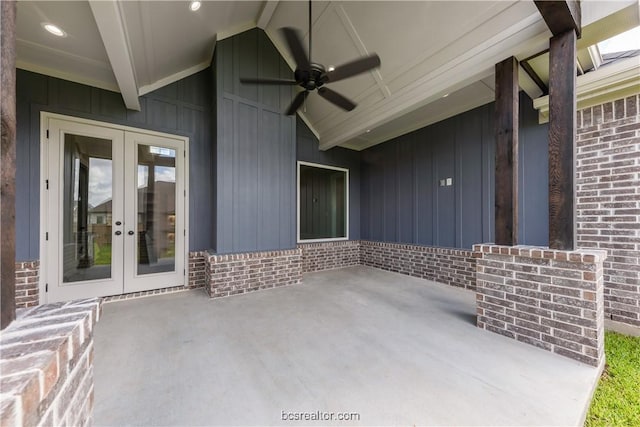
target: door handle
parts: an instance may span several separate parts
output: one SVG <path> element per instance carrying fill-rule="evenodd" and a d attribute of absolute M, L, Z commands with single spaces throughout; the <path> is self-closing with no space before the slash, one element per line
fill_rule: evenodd
<path fill-rule="evenodd" d="M 115 234 L 116 235 L 118 236 L 122 234 L 122 232 L 120 231 L 116 231 Z"/>
<path fill-rule="evenodd" d="M 135 234 L 134 231 L 130 230 L 129 232 L 128 230 L 128 235 L 134 235 Z"/>
<path fill-rule="evenodd" d="M 115 225 L 118 226 L 122 225 L 122 222 L 121 221 L 117 221 L 116 220 Z"/>

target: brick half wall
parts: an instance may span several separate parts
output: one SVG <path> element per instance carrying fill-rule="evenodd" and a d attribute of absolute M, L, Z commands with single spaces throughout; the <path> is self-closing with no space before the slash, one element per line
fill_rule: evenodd
<path fill-rule="evenodd" d="M 233 254 L 207 254 L 205 264 L 205 290 L 211 298 L 223 297 L 282 286 L 302 283 L 302 250 L 298 248 L 289 250 Z"/>
<path fill-rule="evenodd" d="M 350 241 L 323 242 L 313 243 L 305 243 L 297 245 L 302 251 L 302 272 L 306 273 L 353 266 L 360 264 L 360 242 L 356 240 Z"/>
<path fill-rule="evenodd" d="M 473 251 L 460 249 L 454 249 L 382 242 L 360 241 L 360 264 L 415 277 L 432 280 L 441 283 L 472 290 L 475 289 L 476 260 L 473 256 Z"/>
<path fill-rule="evenodd" d="M 574 251 L 562 251 L 524 247 L 513 247 L 490 245 L 476 245 L 477 269 L 477 327 L 595 366 L 600 366 L 604 360 L 604 320 L 603 263 L 607 252 L 582 250 Z"/>
<path fill-rule="evenodd" d="M 0 358 L 0 426 L 57 426 L 62 425 L 83 426 L 92 424 L 94 384 L 93 369 L 93 328 L 100 316 L 101 304 L 99 298 L 62 303 L 49 304 L 18 311 L 18 319 L 0 333 L 0 346 L 2 350 Z"/>

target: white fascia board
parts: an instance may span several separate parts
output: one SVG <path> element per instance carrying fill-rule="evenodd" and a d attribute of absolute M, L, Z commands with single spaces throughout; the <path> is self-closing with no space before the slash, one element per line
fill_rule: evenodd
<path fill-rule="evenodd" d="M 576 83 L 577 87 L 577 109 L 581 109 L 611 101 L 627 96 L 640 93 L 640 58 L 632 57 L 598 69 L 594 71 L 577 77 Z M 534 108 L 539 109 L 539 123 L 547 123 L 549 119 L 549 95 L 535 99 L 533 103 Z"/>

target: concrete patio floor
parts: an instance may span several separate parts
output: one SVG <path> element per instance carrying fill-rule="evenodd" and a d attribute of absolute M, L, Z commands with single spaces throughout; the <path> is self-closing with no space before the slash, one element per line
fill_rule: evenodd
<path fill-rule="evenodd" d="M 598 374 L 596 369 L 475 327 L 475 293 L 431 282 L 365 267 L 353 267 L 305 275 L 304 284 L 211 301 L 202 290 L 184 292 L 105 304 L 95 337 L 95 425 L 370 425 L 575 425 L 581 422 Z M 282 421 L 282 412 L 358 412 L 360 421 Z"/>

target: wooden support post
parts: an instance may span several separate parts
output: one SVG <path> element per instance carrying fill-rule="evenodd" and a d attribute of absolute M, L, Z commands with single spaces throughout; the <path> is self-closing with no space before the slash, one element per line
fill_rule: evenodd
<path fill-rule="evenodd" d="M 16 14 L 16 1 L 0 1 L 0 109 L 1 131 L 0 160 L 0 280 L 1 299 L 0 329 L 5 329 L 15 318 L 15 168 L 16 116 L 16 89 L 15 48 Z"/>
<path fill-rule="evenodd" d="M 577 74 L 576 55 L 576 45 L 577 39 L 575 31 L 569 30 L 550 39 L 549 106 L 550 115 L 549 126 L 549 245 L 551 249 L 568 250 L 574 250 L 576 246 L 576 234 L 575 187 L 576 117 L 576 78 Z"/>
<path fill-rule="evenodd" d="M 518 244 L 518 139 L 519 99 L 518 62 L 515 57 L 511 57 L 495 65 L 495 128 L 496 150 L 495 177 L 495 244 L 512 246 Z"/>

